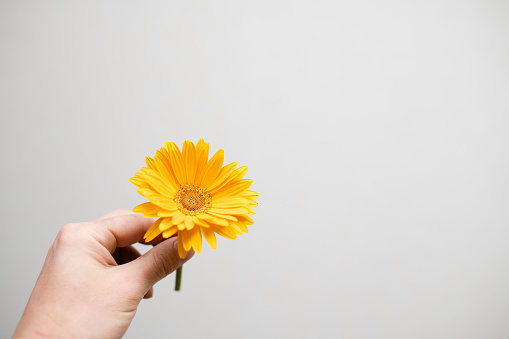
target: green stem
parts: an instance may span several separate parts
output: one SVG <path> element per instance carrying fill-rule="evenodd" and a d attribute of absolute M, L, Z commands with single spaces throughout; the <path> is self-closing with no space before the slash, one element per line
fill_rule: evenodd
<path fill-rule="evenodd" d="M 175 290 L 176 291 L 180 291 L 181 282 L 182 274 L 182 270 L 183 266 L 182 266 L 178 268 L 176 273 Z"/>

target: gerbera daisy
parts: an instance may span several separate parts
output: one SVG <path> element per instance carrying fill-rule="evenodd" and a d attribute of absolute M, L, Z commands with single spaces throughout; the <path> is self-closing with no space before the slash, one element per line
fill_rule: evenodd
<path fill-rule="evenodd" d="M 248 189 L 252 183 L 252 179 L 243 179 L 248 169 L 244 166 L 237 168 L 237 161 L 223 166 L 224 152 L 221 148 L 208 160 L 209 144 L 202 139 L 195 145 L 190 141 L 185 141 L 182 152 L 173 142 L 168 142 L 155 154 L 154 158 L 146 157 L 147 167 L 143 167 L 129 181 L 139 187 L 137 191 L 150 201 L 135 207 L 133 211 L 141 213 L 146 217 L 159 217 L 144 235 L 145 242 L 149 242 L 161 234 L 165 239 L 178 234 L 178 251 L 180 258 L 185 258 L 188 251 L 192 248 L 198 253 L 202 250 L 202 235 L 213 249 L 217 248 L 215 233 L 230 239 L 236 239 L 237 235 L 248 232 L 247 225 L 254 223 L 250 217 L 255 214 L 252 208 L 257 205 L 258 193 Z"/>

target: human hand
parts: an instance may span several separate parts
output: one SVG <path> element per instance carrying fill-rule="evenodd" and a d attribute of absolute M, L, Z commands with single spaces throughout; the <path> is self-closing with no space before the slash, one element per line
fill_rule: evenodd
<path fill-rule="evenodd" d="M 61 229 L 49 250 L 43 267 L 13 338 L 33 337 L 70 338 L 119 338 L 125 333 L 133 318 L 142 298 L 150 298 L 153 293 L 153 285 L 175 270 L 192 257 L 193 252 L 188 253 L 186 259 L 179 259 L 176 237 L 165 239 L 156 239 L 150 244 L 158 244 L 142 256 L 131 244 L 142 241 L 144 234 L 154 220 L 142 217 L 126 210 L 115 210 L 92 222 L 69 224 Z"/>

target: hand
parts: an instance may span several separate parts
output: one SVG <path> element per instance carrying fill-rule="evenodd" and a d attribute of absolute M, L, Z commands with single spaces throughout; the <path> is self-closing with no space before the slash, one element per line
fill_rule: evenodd
<path fill-rule="evenodd" d="M 150 244 L 158 244 L 142 256 L 131 244 L 142 241 L 144 234 L 154 220 L 142 217 L 126 210 L 116 210 L 92 222 L 65 225 L 61 230 L 49 250 L 41 272 L 13 338 L 31 337 L 72 338 L 119 338 L 125 333 L 133 318 L 142 298 L 150 298 L 153 293 L 153 285 L 179 267 L 192 256 L 193 252 L 189 253 L 185 260 L 180 259 L 177 250 L 177 238 L 157 239 Z"/>

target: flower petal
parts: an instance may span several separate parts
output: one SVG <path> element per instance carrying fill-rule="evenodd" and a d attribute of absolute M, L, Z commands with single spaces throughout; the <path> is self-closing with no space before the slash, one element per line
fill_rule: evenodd
<path fill-rule="evenodd" d="M 166 179 L 169 184 L 177 191 L 180 187 L 180 186 L 172 170 L 171 165 L 170 156 L 165 148 L 161 148 L 161 151 L 157 151 L 155 157 L 154 155 L 154 160 L 158 171 L 162 177 Z"/>
<path fill-rule="evenodd" d="M 149 157 L 146 157 L 145 160 L 148 168 L 154 170 L 156 169 L 156 166 L 153 159 Z"/>
<path fill-rule="evenodd" d="M 177 240 L 179 257 L 182 259 L 186 258 L 187 252 L 184 248 L 183 244 L 182 235 L 183 232 L 181 231 L 179 231 Z"/>
<path fill-rule="evenodd" d="M 190 235 L 190 240 L 193 248 L 196 253 L 200 253 L 202 248 L 202 236 L 199 228 L 193 228 L 193 229 L 189 231 Z"/>
<path fill-rule="evenodd" d="M 159 224 L 162 222 L 163 218 L 159 218 L 159 219 L 155 221 L 147 231 L 144 236 L 144 238 L 145 242 L 149 242 L 153 240 L 155 238 L 161 233 L 159 230 Z"/>
<path fill-rule="evenodd" d="M 167 197 L 173 198 L 177 192 L 172 185 L 157 172 L 153 170 L 146 168 L 142 168 L 142 172 L 147 182 L 151 185 L 154 190 L 163 195 Z"/>
<path fill-rule="evenodd" d="M 228 221 L 222 218 L 219 218 L 206 213 L 204 214 L 197 215 L 198 218 L 205 221 L 210 224 L 212 225 L 227 226 L 228 226 Z"/>
<path fill-rule="evenodd" d="M 242 179 L 226 186 L 214 195 L 214 198 L 217 199 L 228 196 L 233 196 L 237 195 L 243 191 L 247 190 L 249 188 L 253 181 L 252 179 Z"/>
<path fill-rule="evenodd" d="M 185 170 L 186 174 L 187 184 L 193 185 L 195 181 L 196 169 L 196 150 L 194 144 L 190 141 L 185 140 L 183 147 L 183 158 L 185 166 Z"/>
<path fill-rule="evenodd" d="M 208 159 L 209 149 L 209 144 L 203 141 L 205 140 L 201 139 L 197 142 L 196 149 L 197 156 L 196 163 L 197 169 L 195 179 L 195 183 L 199 184 L 202 180 L 203 176 L 205 172 L 205 167 L 207 163 Z"/>
<path fill-rule="evenodd" d="M 242 232 L 247 233 L 248 233 L 248 229 L 246 225 L 241 222 L 236 222 L 238 223 L 234 223 L 241 229 Z"/>
<path fill-rule="evenodd" d="M 163 238 L 169 238 L 178 232 L 178 227 L 175 225 L 174 225 L 171 227 L 162 234 L 163 236 Z"/>
<path fill-rule="evenodd" d="M 185 215 L 184 223 L 186 227 L 187 230 L 190 230 L 194 228 L 194 224 L 192 216 L 188 215 Z"/>
<path fill-rule="evenodd" d="M 201 229 L 201 231 L 204 237 L 209 244 L 212 249 L 217 249 L 217 242 L 214 231 L 204 228 L 206 229 Z"/>
<path fill-rule="evenodd" d="M 172 219 L 173 218 L 163 218 L 159 225 L 159 231 L 162 232 L 166 231 L 168 229 L 173 226 Z"/>
<path fill-rule="evenodd" d="M 240 207 L 252 204 L 252 200 L 246 199 L 248 198 L 243 198 L 236 196 L 227 196 L 229 197 L 224 197 L 220 199 L 215 200 L 214 198 L 212 201 L 212 207 L 217 208 L 229 208 Z"/>
<path fill-rule="evenodd" d="M 207 228 L 211 226 L 206 222 L 204 220 L 197 218 L 199 217 L 193 216 L 193 220 L 194 224 L 202 227 L 206 227 Z"/>
<path fill-rule="evenodd" d="M 130 178 L 129 181 L 136 186 L 140 188 L 150 188 L 150 186 L 146 181 L 142 173 L 140 172 L 136 172 L 133 177 Z"/>
<path fill-rule="evenodd" d="M 251 190 L 246 190 L 239 194 L 240 196 L 252 199 L 257 199 L 259 196 L 260 195 L 256 192 Z"/>
<path fill-rule="evenodd" d="M 242 233 L 241 229 L 235 224 L 234 223 L 230 223 L 229 225 L 229 229 L 230 228 L 234 231 L 236 235 L 241 235 Z"/>
<path fill-rule="evenodd" d="M 233 162 L 223 167 L 220 171 L 217 177 L 214 181 L 207 189 L 208 190 L 212 190 L 217 187 L 221 185 L 233 172 L 238 164 L 238 162 Z"/>
<path fill-rule="evenodd" d="M 236 217 L 232 215 L 224 214 L 220 214 L 212 212 L 210 210 L 206 212 L 215 217 L 225 219 L 231 221 L 238 221 L 237 217 Z"/>
<path fill-rule="evenodd" d="M 184 249 L 186 252 L 191 250 L 192 244 L 192 239 L 191 235 L 193 231 L 184 230 L 184 231 L 179 232 L 179 235 L 181 235 Z"/>
<path fill-rule="evenodd" d="M 207 163 L 205 167 L 205 172 L 202 180 L 200 185 L 205 191 L 212 184 L 217 177 L 221 170 L 222 165 L 224 160 L 224 151 L 220 148 L 214 155 Z"/>
<path fill-rule="evenodd" d="M 176 206 L 175 202 L 171 199 L 158 193 L 153 190 L 149 188 L 138 188 L 138 193 L 146 197 L 149 201 L 158 206 L 166 210 L 173 210 Z"/>
<path fill-rule="evenodd" d="M 144 217 L 158 217 L 158 212 L 161 208 L 158 206 L 150 202 L 146 202 L 137 206 L 133 209 L 133 212 L 138 213 L 142 213 Z"/>
<path fill-rule="evenodd" d="M 182 156 L 178 147 L 172 142 L 170 142 L 165 145 L 170 155 L 171 164 L 173 172 L 177 180 L 178 180 L 179 186 L 186 184 L 186 177 L 183 163 Z"/>
<path fill-rule="evenodd" d="M 185 219 L 185 215 L 182 213 L 180 212 L 174 215 L 172 220 L 174 224 L 178 224 L 183 223 Z"/>
<path fill-rule="evenodd" d="M 237 169 L 225 180 L 224 180 L 222 184 L 218 186 L 214 189 L 209 191 L 210 194 L 213 195 L 220 191 L 225 187 L 233 185 L 236 182 L 241 180 L 247 172 L 248 171 L 248 167 L 246 166 L 242 166 Z"/>
<path fill-rule="evenodd" d="M 222 208 L 211 208 L 206 212 L 210 213 L 213 213 L 227 215 L 248 215 L 250 212 L 248 208 L 242 207 L 238 207 L 236 208 L 230 208 L 226 209 Z"/>
<path fill-rule="evenodd" d="M 229 227 L 225 227 L 211 226 L 211 227 L 214 231 L 216 233 L 226 238 L 230 239 L 235 240 L 237 237 L 236 233 L 231 229 Z"/>
<path fill-rule="evenodd" d="M 237 216 L 239 224 L 240 223 L 242 223 L 248 225 L 252 225 L 254 223 L 252 219 L 248 216 Z"/>
<path fill-rule="evenodd" d="M 177 210 L 161 210 L 157 213 L 159 217 L 171 217 L 180 212 Z"/>

